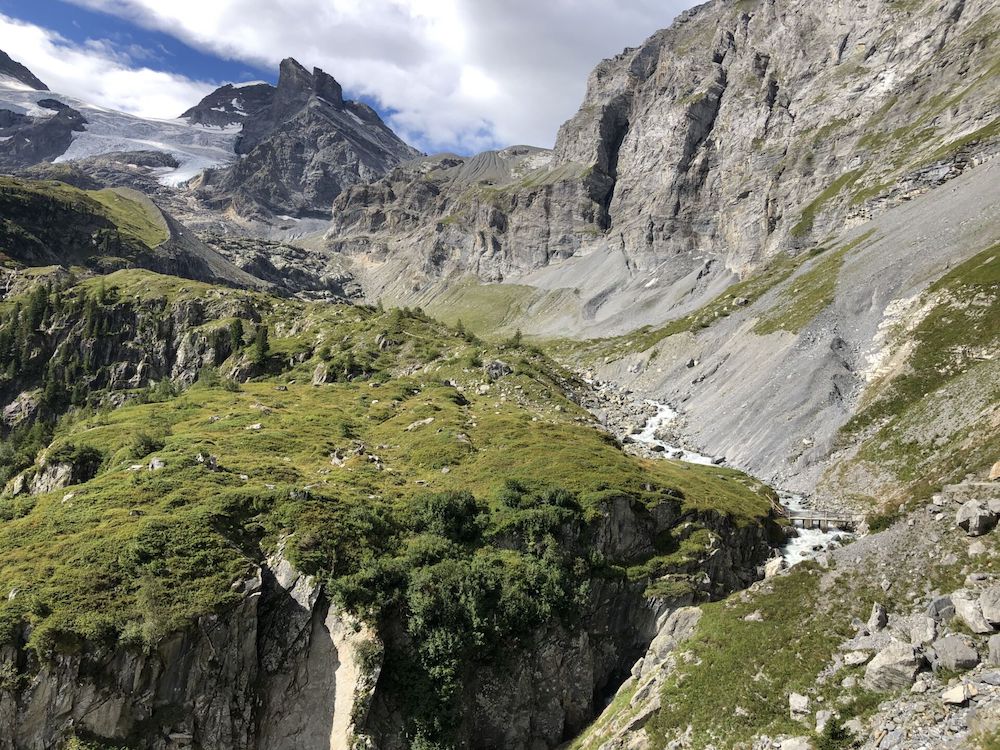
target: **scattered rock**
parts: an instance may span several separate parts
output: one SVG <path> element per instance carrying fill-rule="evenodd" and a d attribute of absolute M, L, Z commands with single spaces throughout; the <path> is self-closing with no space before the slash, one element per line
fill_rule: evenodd
<path fill-rule="evenodd" d="M 1000 666 L 1000 635 L 992 635 L 988 641 L 988 659 L 990 664 L 994 666 Z"/>
<path fill-rule="evenodd" d="M 150 461 L 148 465 L 148 471 L 155 471 L 162 470 L 166 465 L 165 461 L 157 457 L 153 457 Z"/>

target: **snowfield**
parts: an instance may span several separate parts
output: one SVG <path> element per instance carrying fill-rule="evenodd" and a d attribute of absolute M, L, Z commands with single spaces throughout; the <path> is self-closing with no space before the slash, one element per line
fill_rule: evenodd
<path fill-rule="evenodd" d="M 149 119 L 107 109 L 56 93 L 31 89 L 16 81 L 0 77 L 0 108 L 32 116 L 55 115 L 53 111 L 38 107 L 37 102 L 42 99 L 52 98 L 65 103 L 82 113 L 87 121 L 84 132 L 73 133 L 73 140 L 66 152 L 56 158 L 56 162 L 71 161 L 107 153 L 140 150 L 151 150 L 169 153 L 179 162 L 179 168 L 164 170 L 158 179 L 164 185 L 177 186 L 189 180 L 208 168 L 227 164 L 236 160 L 235 143 L 242 126 L 233 125 L 223 128 L 192 124 L 183 119 Z"/>

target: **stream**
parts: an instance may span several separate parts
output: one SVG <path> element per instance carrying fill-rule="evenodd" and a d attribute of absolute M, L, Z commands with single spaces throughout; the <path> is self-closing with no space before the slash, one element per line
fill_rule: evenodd
<path fill-rule="evenodd" d="M 714 458 L 669 443 L 658 438 L 657 434 L 663 427 L 678 417 L 677 412 L 668 405 L 649 400 L 649 404 L 656 407 L 656 413 L 648 419 L 641 430 L 631 436 L 634 441 L 657 449 L 656 453 L 664 457 L 697 464 L 710 465 L 718 462 Z M 791 537 L 780 549 L 780 553 L 789 567 L 805 560 L 813 559 L 827 548 L 831 542 L 842 541 L 851 534 L 835 529 L 826 532 L 819 529 L 797 529 L 797 536 Z M 789 510 L 810 510 L 811 506 L 807 498 L 803 496 L 778 490 L 779 498 L 782 506 Z"/>

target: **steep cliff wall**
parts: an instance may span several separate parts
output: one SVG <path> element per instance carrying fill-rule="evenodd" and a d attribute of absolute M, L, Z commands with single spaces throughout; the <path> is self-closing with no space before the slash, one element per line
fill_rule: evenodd
<path fill-rule="evenodd" d="M 834 229 L 864 220 L 907 197 L 959 174 L 997 135 L 995 84 L 997 8 L 988 2 L 903 3 L 887 0 L 830 3 L 717 0 L 690 11 L 639 47 L 600 64 L 592 74 L 582 108 L 561 129 L 553 153 L 511 150 L 464 159 L 415 162 L 373 185 L 348 189 L 336 200 L 329 247 L 360 259 L 369 295 L 403 298 L 432 294 L 438 279 L 466 271 L 485 281 L 515 281 L 548 290 L 577 288 L 581 299 L 559 320 L 540 307 L 524 318 L 525 329 L 613 332 L 685 313 L 782 252 L 797 253 L 816 244 Z M 471 168 L 487 157 L 500 167 L 486 173 Z"/>

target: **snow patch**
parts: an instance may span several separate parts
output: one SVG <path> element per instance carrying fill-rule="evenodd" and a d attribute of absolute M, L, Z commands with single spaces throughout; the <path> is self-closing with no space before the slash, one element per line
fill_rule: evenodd
<path fill-rule="evenodd" d="M 30 86 L 11 76 L 5 75 L 0 75 L 0 86 L 19 91 L 39 93 L 48 93 L 46 92 L 39 92 Z"/>

